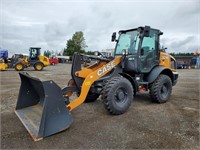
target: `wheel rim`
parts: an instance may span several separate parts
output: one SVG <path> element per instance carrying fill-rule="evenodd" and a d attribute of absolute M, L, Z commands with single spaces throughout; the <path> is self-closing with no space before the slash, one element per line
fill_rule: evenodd
<path fill-rule="evenodd" d="M 169 85 L 166 83 L 164 83 L 160 90 L 161 94 L 163 98 L 167 98 L 168 97 L 169 89 Z"/>
<path fill-rule="evenodd" d="M 19 64 L 16 66 L 18 70 L 20 70 L 24 67 L 20 64 Z"/>
<path fill-rule="evenodd" d="M 37 70 L 41 70 L 42 66 L 40 65 L 36 65 Z"/>
<path fill-rule="evenodd" d="M 126 102 L 127 98 L 127 93 L 125 89 L 123 88 L 118 88 L 116 91 L 115 98 L 115 102 L 119 104 L 122 104 Z"/>

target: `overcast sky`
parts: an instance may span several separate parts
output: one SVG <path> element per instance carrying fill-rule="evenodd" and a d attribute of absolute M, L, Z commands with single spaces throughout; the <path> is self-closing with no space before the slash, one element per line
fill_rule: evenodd
<path fill-rule="evenodd" d="M 122 29 L 126 29 L 135 28 L 139 26 L 149 25 L 154 28 L 159 29 L 165 33 L 161 38 L 162 45 L 168 48 L 166 52 L 193 52 L 200 47 L 200 0 L 98 0 L 94 1 L 90 0 L 13 0 L 1 0 L 1 15 L 0 28 L 0 48 L 9 50 L 10 54 L 17 53 L 27 53 L 30 46 L 37 46 L 42 48 L 42 50 L 50 50 L 59 51 L 66 46 L 66 41 L 71 38 L 74 32 L 79 31 L 83 31 L 88 46 L 87 50 L 93 51 L 98 50 L 114 48 L 115 43 L 111 43 L 111 35 L 114 31 L 118 31 Z"/>

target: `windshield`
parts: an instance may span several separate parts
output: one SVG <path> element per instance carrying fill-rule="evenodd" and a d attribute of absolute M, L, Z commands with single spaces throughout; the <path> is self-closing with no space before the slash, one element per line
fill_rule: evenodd
<path fill-rule="evenodd" d="M 122 54 L 122 50 L 128 50 L 128 53 L 131 54 L 137 54 L 138 47 L 139 43 L 139 32 L 137 31 L 129 31 L 127 32 L 121 33 L 120 37 L 119 37 L 116 49 L 115 54 L 120 54 L 120 55 Z"/>

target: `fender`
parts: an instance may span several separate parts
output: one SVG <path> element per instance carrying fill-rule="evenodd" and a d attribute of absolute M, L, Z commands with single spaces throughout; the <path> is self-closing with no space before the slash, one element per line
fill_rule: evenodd
<path fill-rule="evenodd" d="M 152 69 L 150 73 L 149 73 L 147 77 L 147 81 L 150 83 L 154 82 L 159 75 L 162 74 L 168 75 L 171 79 L 172 81 L 172 85 L 174 81 L 173 73 L 171 69 L 170 71 L 170 69 L 163 66 L 156 66 L 156 67 Z"/>
<path fill-rule="evenodd" d="M 133 87 L 134 91 L 134 94 L 135 96 L 138 91 L 138 85 L 137 81 L 134 80 L 129 74 L 123 73 L 119 73 L 119 74 L 130 81 Z"/>

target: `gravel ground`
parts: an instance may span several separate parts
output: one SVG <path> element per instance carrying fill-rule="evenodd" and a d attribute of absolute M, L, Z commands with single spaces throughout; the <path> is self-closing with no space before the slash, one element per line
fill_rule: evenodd
<path fill-rule="evenodd" d="M 74 121 L 70 128 L 62 132 L 46 138 L 37 142 L 33 142 L 30 136 L 15 114 L 14 111 L 19 90 L 20 82 L 18 72 L 11 70 L 0 72 L 1 86 L 0 85 L 1 102 L 1 149 L 62 149 L 133 149 L 199 149 L 199 105 L 200 75 L 199 70 L 179 70 L 179 80 L 177 84 L 173 89 L 172 95 L 169 102 L 162 104 L 158 104 L 152 103 L 147 92 L 138 93 L 127 113 L 119 116 L 112 116 L 105 110 L 100 97 L 95 103 L 84 104 L 72 111 Z M 70 78 L 70 64 L 57 64 L 59 65 L 46 67 L 44 71 L 38 72 L 32 70 L 32 68 L 26 70 L 30 75 L 46 80 L 53 80 L 62 88 L 66 86 L 67 82 Z"/>

